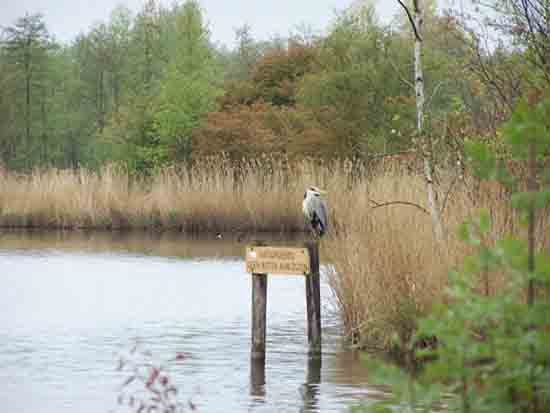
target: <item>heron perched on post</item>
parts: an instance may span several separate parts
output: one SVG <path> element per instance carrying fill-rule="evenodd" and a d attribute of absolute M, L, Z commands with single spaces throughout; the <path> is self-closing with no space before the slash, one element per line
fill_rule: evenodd
<path fill-rule="evenodd" d="M 321 197 L 321 195 L 327 193 L 314 186 L 310 186 L 305 192 L 302 207 L 307 223 L 316 236 L 321 237 L 327 232 L 328 226 L 328 210 L 326 202 Z"/>

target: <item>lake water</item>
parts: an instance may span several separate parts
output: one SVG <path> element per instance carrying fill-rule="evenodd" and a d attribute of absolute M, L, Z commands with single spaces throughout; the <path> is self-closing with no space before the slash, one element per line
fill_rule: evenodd
<path fill-rule="evenodd" d="M 338 319 L 334 314 L 328 287 L 322 283 L 323 353 L 321 362 L 307 359 L 304 278 L 296 276 L 271 276 L 268 285 L 267 356 L 265 366 L 250 366 L 250 327 L 251 281 L 243 262 L 245 239 L 190 239 L 178 234 L 46 232 L 0 232 L 0 403 L 3 411 L 41 413 L 128 411 L 117 405 L 117 398 L 129 373 L 116 369 L 120 355 L 128 352 L 138 339 L 141 348 L 151 352 L 155 360 L 169 360 L 179 353 L 185 353 L 185 359 L 165 364 L 179 391 L 178 398 L 204 412 L 342 411 L 359 402 L 383 397 L 382 390 L 368 384 L 368 375 L 357 354 L 347 349 L 342 340 Z"/>

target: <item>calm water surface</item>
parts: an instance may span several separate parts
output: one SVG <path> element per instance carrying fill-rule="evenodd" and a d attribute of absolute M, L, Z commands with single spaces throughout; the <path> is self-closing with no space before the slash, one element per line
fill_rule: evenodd
<path fill-rule="evenodd" d="M 175 234 L 152 235 L 148 234 L 0 232 L 0 402 L 3 411 L 43 413 L 125 411 L 116 405 L 126 373 L 115 370 L 119 354 L 129 351 L 136 339 L 158 359 L 169 359 L 179 351 L 190 355 L 184 360 L 170 365 L 169 370 L 180 391 L 179 399 L 192 402 L 203 412 L 341 411 L 358 402 L 383 397 L 382 391 L 368 384 L 367 372 L 357 360 L 358 356 L 344 347 L 340 335 L 339 324 L 332 310 L 330 292 L 326 284 L 322 285 L 323 319 L 323 362 L 308 361 L 305 328 L 304 280 L 300 277 L 272 276 L 268 281 L 268 348 L 265 370 L 250 365 L 250 276 L 245 273 L 242 257 L 246 240 L 228 239 L 191 239 Z"/>

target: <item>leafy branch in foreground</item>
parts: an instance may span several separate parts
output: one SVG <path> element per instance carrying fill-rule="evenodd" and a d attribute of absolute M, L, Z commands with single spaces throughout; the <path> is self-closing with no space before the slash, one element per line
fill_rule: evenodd
<path fill-rule="evenodd" d="M 508 236 L 490 246 L 484 241 L 491 224 L 489 211 L 483 211 L 463 224 L 459 231 L 460 238 L 469 244 L 475 252 L 465 260 L 462 269 L 451 272 L 445 302 L 436 305 L 431 314 L 419 321 L 419 328 L 410 343 L 410 350 L 416 360 L 422 361 L 420 371 L 413 375 L 398 368 L 379 362 L 369 361 L 374 378 L 392 389 L 392 398 L 357 409 L 381 412 L 397 411 L 430 411 L 434 408 L 456 412 L 542 412 L 550 409 L 550 255 L 536 246 L 537 220 L 542 212 L 547 212 L 550 204 L 550 175 L 544 169 L 541 162 L 550 149 L 550 99 L 536 102 L 540 97 L 536 97 L 530 102 L 521 102 L 504 128 L 505 141 L 513 161 L 525 164 L 526 173 L 519 177 L 508 174 L 492 152 L 481 143 L 469 145 L 468 152 L 478 178 L 497 180 L 512 189 L 511 202 L 524 226 L 525 239 Z M 491 296 L 482 287 L 483 276 L 488 273 L 498 274 L 502 279 L 502 286 Z M 416 343 L 427 336 L 435 343 L 432 347 L 419 349 Z"/>
<path fill-rule="evenodd" d="M 163 413 L 177 413 L 196 410 L 195 404 L 190 400 L 186 403 L 182 402 L 178 396 L 178 389 L 166 365 L 168 363 L 180 362 L 188 358 L 188 353 L 177 352 L 173 358 L 163 362 L 154 360 L 153 355 L 149 350 L 145 350 L 137 341 L 128 354 L 121 356 L 118 363 L 117 371 L 126 373 L 126 377 L 121 386 L 121 391 L 117 399 L 119 407 L 127 411 L 138 413 L 154 412 Z"/>

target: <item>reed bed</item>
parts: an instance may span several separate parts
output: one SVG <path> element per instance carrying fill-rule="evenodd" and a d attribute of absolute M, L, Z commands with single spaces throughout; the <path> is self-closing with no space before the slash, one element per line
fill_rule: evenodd
<path fill-rule="evenodd" d="M 107 229 L 132 229 L 139 228 L 162 229 L 174 229 L 185 232 L 262 231 L 303 231 L 303 219 L 300 214 L 300 202 L 306 182 L 313 178 L 307 168 L 303 168 L 301 179 L 290 181 L 279 173 L 259 173 L 261 165 L 250 163 L 237 169 L 223 159 L 210 160 L 188 169 L 167 168 L 148 178 L 134 178 L 121 168 L 109 165 L 98 172 L 86 170 L 36 170 L 28 174 L 17 174 L 0 170 L 0 226 L 14 228 Z"/>
<path fill-rule="evenodd" d="M 444 292 L 450 270 L 461 266 L 465 257 L 473 251 L 456 236 L 459 225 L 482 208 L 490 212 L 492 228 L 482 241 L 485 245 L 494 245 L 497 240 L 508 234 L 524 236 L 525 228 L 520 226 L 518 214 L 508 206 L 508 194 L 496 183 L 480 183 L 471 178 L 457 183 L 452 175 L 442 177 L 439 198 L 447 200 L 442 218 L 447 238 L 441 243 L 436 242 L 432 230 L 431 218 L 428 213 L 414 205 L 426 207 L 424 180 L 418 175 L 393 171 L 370 179 L 365 185 L 358 185 L 348 192 L 343 202 L 338 202 L 338 216 L 346 218 L 339 221 L 339 230 L 323 241 L 323 251 L 328 264 L 327 269 L 328 281 L 332 289 L 335 302 L 348 334 L 355 344 L 362 348 L 385 351 L 395 350 L 399 352 L 415 331 L 418 317 L 429 312 L 434 302 L 445 299 Z M 479 291 L 491 296 L 502 286 L 504 279 L 501 273 L 485 273 L 479 277 Z M 538 218 L 537 239 L 542 250 L 550 250 L 550 211 L 544 211 Z M 392 201 L 400 201 L 384 206 L 380 205 Z"/>
<path fill-rule="evenodd" d="M 289 232 L 304 231 L 304 221 L 301 210 L 304 189 L 313 184 L 329 186 L 339 198 L 344 197 L 350 184 L 350 163 L 344 162 L 325 163 L 321 161 L 306 161 L 289 166 L 285 160 L 263 158 L 236 164 L 223 157 L 207 159 L 188 168 L 166 168 L 149 177 L 133 177 L 122 168 L 111 165 L 98 171 L 46 169 L 19 174 L 0 169 L 0 227 L 13 228 L 100 229 L 174 229 L 184 232 Z"/>
<path fill-rule="evenodd" d="M 434 240 L 430 216 L 426 213 L 424 180 L 409 168 L 381 164 L 374 170 L 344 162 L 303 161 L 291 166 L 281 160 L 264 158 L 235 165 L 225 157 L 206 160 L 189 168 L 167 168 L 148 178 L 137 178 L 114 166 L 108 166 L 97 172 L 85 170 L 39 170 L 22 175 L 0 170 L 0 227 L 128 229 L 138 228 L 175 230 L 185 232 L 295 232 L 304 230 L 301 203 L 305 187 L 315 185 L 327 188 L 331 223 L 329 234 L 321 243 L 328 283 L 333 291 L 334 301 L 348 334 L 359 345 L 389 350 L 395 333 L 404 341 L 413 333 L 417 316 L 429 311 L 434 301 L 442 298 L 449 270 L 460 264 L 469 252 L 468 247 L 454 236 L 457 226 L 478 208 L 486 208 L 491 213 L 493 228 L 484 241 L 489 245 L 506 233 L 521 233 L 515 214 L 506 204 L 506 194 L 495 184 L 478 184 L 475 180 L 457 181 L 454 174 L 440 176 L 440 200 L 447 199 L 442 217 L 447 233 L 445 242 L 439 244 Z M 538 238 L 544 248 L 550 248 L 550 220 L 546 212 L 539 220 Z M 486 274 L 479 284 L 485 293 L 493 294 L 502 281 L 498 274 Z"/>

